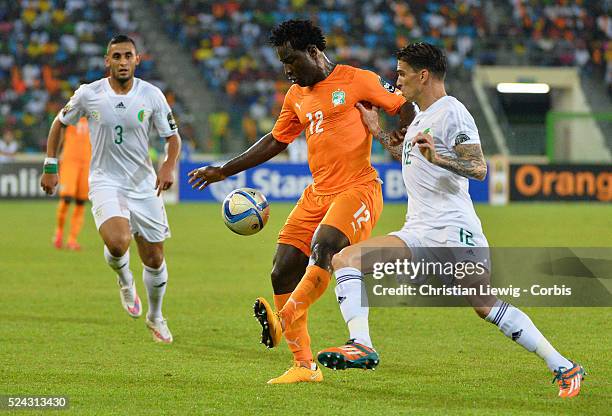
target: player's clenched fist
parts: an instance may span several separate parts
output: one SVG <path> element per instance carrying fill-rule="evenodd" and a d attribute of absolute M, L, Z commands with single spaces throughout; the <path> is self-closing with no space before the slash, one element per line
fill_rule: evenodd
<path fill-rule="evenodd" d="M 192 184 L 192 188 L 198 188 L 198 190 L 202 190 L 212 183 L 224 180 L 226 177 L 223 173 L 221 167 L 210 166 L 206 166 L 193 170 L 188 173 L 189 178 L 189 183 Z"/>
<path fill-rule="evenodd" d="M 41 186 L 44 192 L 48 195 L 52 195 L 55 191 L 55 189 L 58 183 L 58 175 L 56 174 L 47 173 L 43 173 L 41 180 Z"/>
<path fill-rule="evenodd" d="M 436 153 L 433 138 L 427 129 L 423 132 L 419 132 L 412 140 L 412 144 L 413 146 L 417 145 L 422 155 L 430 162 L 435 164 L 436 158 Z"/>
<path fill-rule="evenodd" d="M 362 103 L 358 102 L 355 106 L 361 113 L 363 122 L 368 128 L 371 133 L 376 136 L 380 132 L 379 117 L 378 112 L 379 108 L 377 106 L 373 106 L 368 103 Z"/>

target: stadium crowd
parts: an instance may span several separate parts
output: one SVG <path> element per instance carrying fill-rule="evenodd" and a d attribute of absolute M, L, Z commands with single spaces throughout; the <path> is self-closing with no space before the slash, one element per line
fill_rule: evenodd
<path fill-rule="evenodd" d="M 513 39 L 514 51 L 516 58 L 527 57 L 527 63 L 548 66 L 579 66 L 587 75 L 597 71 L 605 74 L 608 87 L 612 86 L 612 49 L 610 45 L 612 38 L 612 5 L 608 2 L 585 0 L 572 1 L 564 0 L 535 1 L 531 0 L 511 0 L 512 15 L 507 25 L 502 26 L 498 32 L 507 34 L 509 39 Z M 603 3 L 608 3 L 608 9 Z"/>
<path fill-rule="evenodd" d="M 227 134 L 228 126 L 241 126 L 243 133 L 251 143 L 270 130 L 279 111 L 288 84 L 274 51 L 268 44 L 269 30 L 280 21 L 296 17 L 314 16 L 326 35 L 330 59 L 372 69 L 390 81 L 395 78 L 396 61 L 392 53 L 411 39 L 422 39 L 443 45 L 448 52 L 450 67 L 457 72 L 469 72 L 476 62 L 474 45 L 477 39 L 485 36 L 487 32 L 482 9 L 478 1 L 438 2 L 419 0 L 409 2 L 374 0 L 356 3 L 347 0 L 323 1 L 286 0 L 282 1 L 225 1 L 157 0 L 161 15 L 165 17 L 168 30 L 192 55 L 209 87 L 227 99 L 227 107 L 211 115 L 211 127 L 217 143 Z"/>
<path fill-rule="evenodd" d="M 605 72 L 608 85 L 612 87 L 612 51 L 609 46 L 612 35 L 612 19 L 598 1 L 538 0 L 507 0 L 505 6 L 513 12 L 499 18 L 496 27 L 486 20 L 483 2 L 476 0 L 417 0 L 409 2 L 390 0 L 372 0 L 358 3 L 342 0 L 227 1 L 157 0 L 157 4 L 166 20 L 168 31 L 190 52 L 208 85 L 227 100 L 228 106 L 211 116 L 211 129 L 219 142 L 226 135 L 230 125 L 242 126 L 243 133 L 251 142 L 270 130 L 288 85 L 280 69 L 280 65 L 267 40 L 270 28 L 279 21 L 290 18 L 307 16 L 315 19 L 327 35 L 329 56 L 341 62 L 372 69 L 387 79 L 394 79 L 395 61 L 392 52 L 410 40 L 424 40 L 444 47 L 447 52 L 451 74 L 465 79 L 476 63 L 499 64 L 496 51 L 501 44 L 510 42 L 517 61 L 500 63 L 548 65 L 577 65 L 586 73 Z"/>
<path fill-rule="evenodd" d="M 105 72 L 103 57 L 107 41 L 118 33 L 135 33 L 137 27 L 130 19 L 129 0 L 22 0 L 0 2 L 0 136 L 12 135 L 23 152 L 39 152 L 43 150 L 49 126 L 58 111 L 63 107 L 80 83 L 93 81 L 104 76 Z M 164 90 L 164 83 L 157 81 L 153 59 L 142 49 L 142 60 L 136 75 L 154 82 Z M 165 91 L 179 118 L 184 112 L 171 91 Z M 142 44 L 135 34 L 136 43 Z"/>
<path fill-rule="evenodd" d="M 168 32 L 190 53 L 208 87 L 217 94 L 218 110 L 209 115 L 210 138 L 197 140 L 199 150 L 213 152 L 222 150 L 221 143 L 230 136 L 237 134 L 252 142 L 271 129 L 288 85 L 276 56 L 267 40 L 270 29 L 281 20 L 297 17 L 311 17 L 320 25 L 327 36 L 329 57 L 337 61 L 371 69 L 390 81 L 395 78 L 395 50 L 409 41 L 424 40 L 446 48 L 451 77 L 466 80 L 476 63 L 497 64 L 576 65 L 586 75 L 604 77 L 612 96 L 612 18 L 608 3 L 594 0 L 506 0 L 503 4 L 508 12 L 490 20 L 481 0 L 371 0 L 360 2 L 345 0 L 246 0 L 242 1 L 180 0 L 154 0 Z M 81 82 L 89 82 L 104 75 L 103 53 L 106 41 L 118 32 L 135 33 L 136 27 L 130 17 L 128 0 L 22 0 L 0 3 L 0 137 L 9 129 L 23 151 L 41 151 L 49 123 Z M 136 74 L 165 88 L 155 72 L 154 60 L 143 50 L 143 60 Z M 189 120 L 188 113 L 172 91 L 165 91 L 179 119 Z M 513 62 L 503 62 L 497 53 L 502 45 L 510 47 Z M 194 130 L 182 122 L 182 134 L 188 136 Z"/>

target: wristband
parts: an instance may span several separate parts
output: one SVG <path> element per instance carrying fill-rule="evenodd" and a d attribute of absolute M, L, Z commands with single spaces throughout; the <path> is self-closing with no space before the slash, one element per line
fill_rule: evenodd
<path fill-rule="evenodd" d="M 47 157 L 44 162 L 43 171 L 44 173 L 53 174 L 57 174 L 58 172 L 58 162 L 57 158 L 53 158 Z"/>
<path fill-rule="evenodd" d="M 57 174 L 58 172 L 58 165 L 56 164 L 45 164 L 43 168 L 43 172 L 47 174 Z"/>

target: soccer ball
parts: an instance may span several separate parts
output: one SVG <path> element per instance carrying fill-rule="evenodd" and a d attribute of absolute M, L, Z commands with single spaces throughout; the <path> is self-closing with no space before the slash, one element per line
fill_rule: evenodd
<path fill-rule="evenodd" d="M 222 204 L 222 214 L 225 225 L 232 231 L 241 235 L 251 235 L 260 231 L 265 225 L 269 217 L 269 205 L 265 197 L 260 191 L 250 188 L 240 188 L 231 192 L 225 199 Z"/>

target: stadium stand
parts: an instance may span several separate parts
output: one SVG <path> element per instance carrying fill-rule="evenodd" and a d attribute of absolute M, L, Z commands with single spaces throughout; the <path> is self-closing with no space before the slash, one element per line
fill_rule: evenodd
<path fill-rule="evenodd" d="M 371 69 L 387 79 L 394 80 L 396 64 L 393 52 L 412 39 L 418 38 L 443 45 L 449 52 L 449 63 L 455 74 L 469 72 L 476 62 L 474 47 L 478 38 L 487 32 L 481 7 L 475 2 L 450 2 L 412 1 L 409 8 L 405 2 L 385 1 L 361 2 L 358 7 L 351 1 L 320 1 L 308 2 L 297 0 L 281 2 L 269 1 L 222 2 L 179 0 L 170 1 L 156 0 L 161 16 L 165 17 L 168 30 L 192 54 L 193 62 L 198 66 L 205 81 L 218 95 L 226 99 L 229 106 L 210 116 L 215 149 L 227 135 L 229 126 L 242 126 L 242 132 L 250 143 L 270 130 L 282 104 L 284 93 L 289 86 L 274 51 L 268 44 L 269 30 L 280 21 L 296 17 L 311 17 L 316 9 L 316 20 L 326 34 L 330 57 L 340 62 Z"/>
<path fill-rule="evenodd" d="M 598 97 L 606 84 L 610 95 L 594 101 L 599 106 L 612 98 L 612 21 L 609 2 L 586 0 L 572 2 L 565 0 L 416 0 L 409 2 L 390 0 L 370 0 L 356 3 L 348 0 L 253 0 L 237 1 L 153 0 L 157 15 L 170 37 L 182 45 L 182 52 L 190 55 L 211 95 L 217 109 L 208 115 L 210 137 L 194 140 L 198 151 L 218 153 L 242 147 L 270 131 L 289 85 L 273 50 L 268 44 L 268 33 L 277 22 L 294 17 L 314 18 L 327 35 L 329 56 L 336 61 L 371 69 L 390 81 L 396 78 L 393 52 L 409 41 L 424 40 L 446 48 L 450 69 L 449 92 L 462 100 L 472 112 L 481 130 L 487 153 L 496 153 L 496 144 L 488 141 L 491 135 L 469 82 L 474 65 L 513 65 L 576 66 L 580 68 L 592 97 Z M 24 0 L 17 2 L 2 2 L 0 9 L 0 127 L 12 129 L 23 150 L 40 151 L 50 120 L 81 81 L 90 81 L 104 74 L 102 55 L 105 41 L 118 31 L 136 33 L 136 25 L 131 17 L 127 0 Z M 151 56 L 145 52 L 137 75 L 164 86 Z M 179 117 L 189 120 L 189 111 L 171 90 L 166 92 Z M 225 143 L 240 140 L 239 146 L 228 147 Z M 192 129 L 183 123 L 183 132 L 189 135 Z M 191 113 L 199 110 L 190 103 Z"/>
<path fill-rule="evenodd" d="M 607 2 L 589 0 L 577 1 L 558 0 L 547 1 L 510 0 L 505 2 L 496 2 L 501 20 L 494 34 L 497 38 L 499 48 L 506 47 L 510 53 L 507 59 L 494 62 L 514 65 L 527 64 L 542 66 L 577 66 L 584 75 L 604 78 L 609 92 L 612 92 L 612 50 L 609 45 L 612 38 L 612 29 L 611 4 Z"/>
<path fill-rule="evenodd" d="M 136 26 L 130 18 L 129 0 L 47 0 L 33 1 L 0 2 L 0 126 L 1 130 L 10 129 L 20 143 L 21 150 L 27 152 L 39 152 L 43 150 L 47 132 L 52 120 L 81 82 L 90 82 L 105 75 L 103 56 L 107 41 L 117 33 L 130 33 L 140 45 Z M 154 61 L 144 48 L 139 51 L 142 55 L 142 61 L 137 70 L 137 76 L 153 82 L 164 90 L 178 118 L 184 118 L 186 112 L 172 91 L 165 90 L 163 82 L 157 76 Z"/>
<path fill-rule="evenodd" d="M 395 61 L 392 52 L 409 41 L 422 40 L 443 46 L 447 51 L 451 73 L 449 89 L 469 103 L 469 93 L 464 85 L 452 81 L 457 79 L 465 81 L 475 64 L 550 65 L 576 65 L 588 73 L 612 82 L 612 51 L 607 51 L 612 32 L 612 22 L 601 2 L 591 1 L 570 2 L 563 0 L 546 1 L 522 0 L 494 1 L 415 1 L 407 2 L 380 0 L 355 3 L 346 0 L 306 2 L 302 0 L 225 2 L 178 0 L 156 0 L 160 13 L 165 19 L 169 33 L 189 51 L 208 85 L 231 104 L 232 111 L 225 109 L 211 115 L 211 128 L 220 142 L 228 135 L 228 126 L 241 125 L 244 134 L 252 141 L 269 130 L 282 102 L 283 93 L 288 86 L 273 51 L 266 42 L 270 28 L 279 21 L 294 17 L 310 17 L 317 21 L 327 35 L 330 56 L 338 61 L 371 69 L 388 79 L 394 79 Z M 512 61 L 504 59 L 504 50 L 511 51 Z M 588 36 L 576 36 L 579 32 Z"/>

